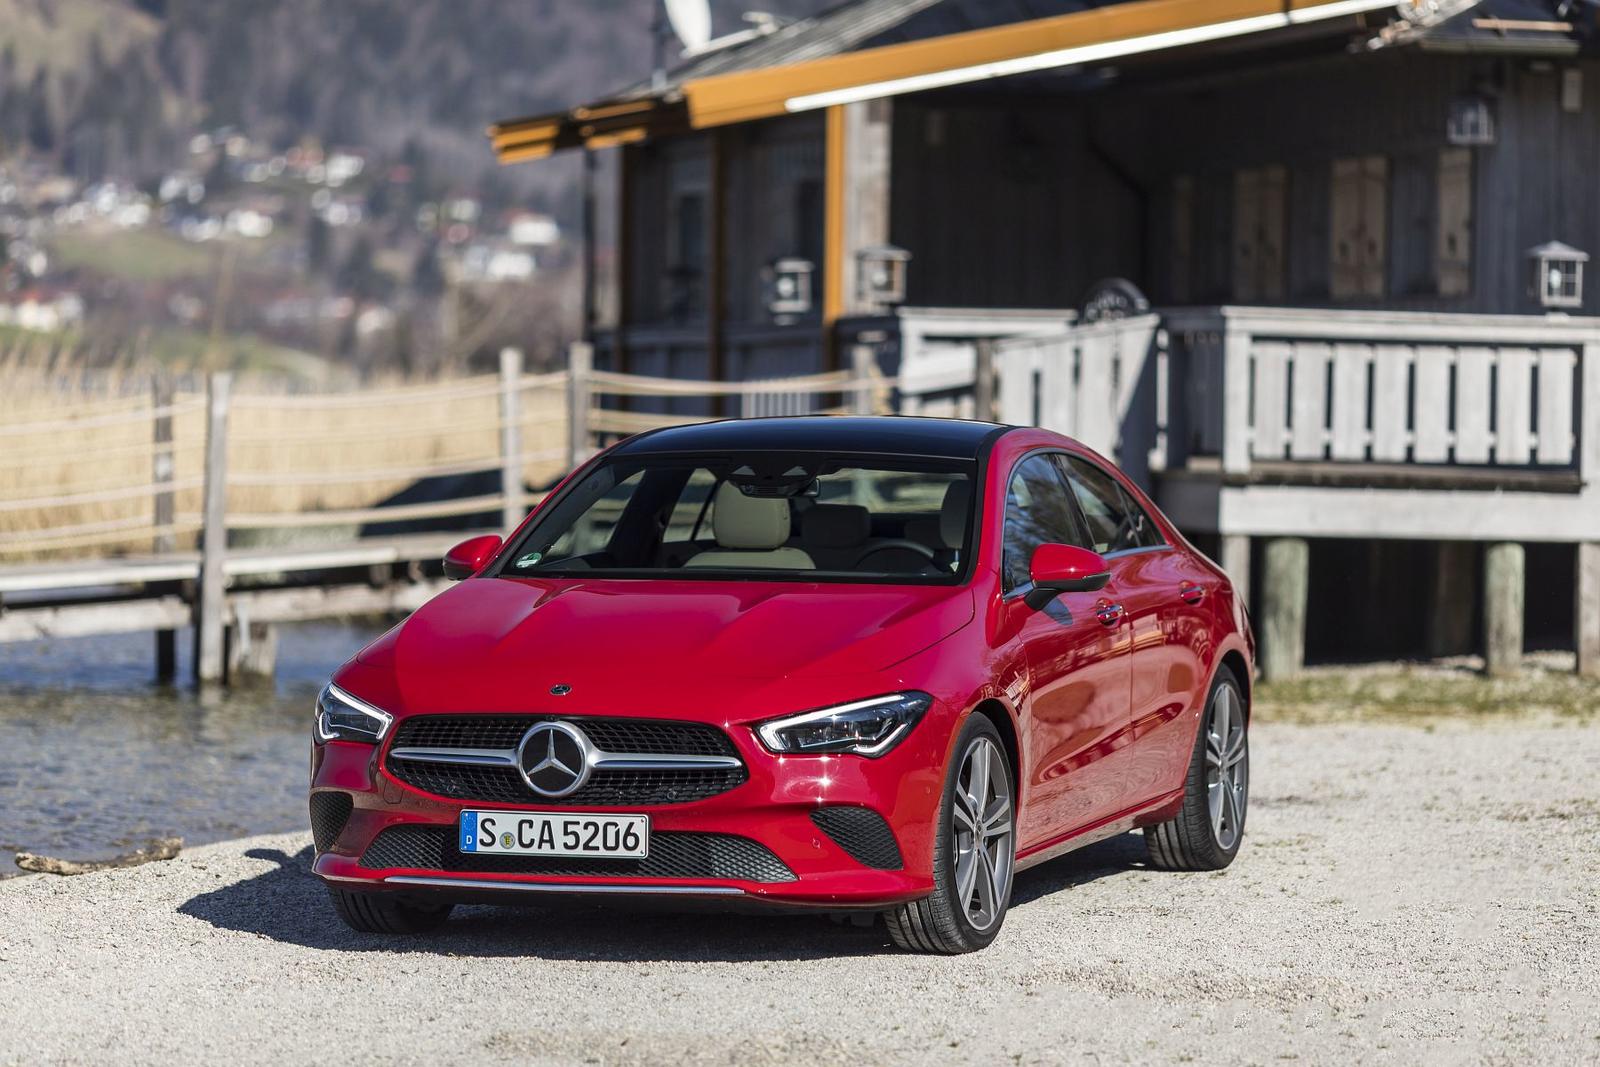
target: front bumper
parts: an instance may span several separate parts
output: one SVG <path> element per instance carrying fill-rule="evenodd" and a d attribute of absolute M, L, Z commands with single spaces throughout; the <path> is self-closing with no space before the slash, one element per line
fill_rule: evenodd
<path fill-rule="evenodd" d="M 314 873 L 347 888 L 437 895 L 464 900 L 547 894 L 614 894 L 826 908 L 883 907 L 931 893 L 931 857 L 949 730 L 926 718 L 901 744 L 878 760 L 855 756 L 775 756 L 762 747 L 747 726 L 726 729 L 748 771 L 748 779 L 725 793 L 692 802 L 643 806 L 580 806 L 548 802 L 508 803 L 443 797 L 420 790 L 389 773 L 381 747 L 338 741 L 314 745 L 312 760 L 313 819 L 318 845 Z M 651 858 L 642 862 L 585 858 L 568 862 L 459 854 L 455 845 L 459 813 L 466 809 L 642 813 L 651 816 Z"/>

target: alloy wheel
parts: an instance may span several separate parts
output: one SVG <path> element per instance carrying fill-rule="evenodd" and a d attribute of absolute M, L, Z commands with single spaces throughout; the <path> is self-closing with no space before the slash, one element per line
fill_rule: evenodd
<path fill-rule="evenodd" d="M 1220 685 L 1213 696 L 1206 729 L 1206 779 L 1211 831 L 1216 844 L 1225 851 L 1234 848 L 1242 834 L 1248 794 L 1248 750 L 1246 725 L 1238 695 L 1232 685 Z"/>
<path fill-rule="evenodd" d="M 1014 860 L 1011 796 L 1004 754 L 989 737 L 979 737 L 968 747 L 962 761 L 951 808 L 955 850 L 955 874 L 956 900 L 971 927 L 982 932 L 997 924 L 1009 901 Z"/>

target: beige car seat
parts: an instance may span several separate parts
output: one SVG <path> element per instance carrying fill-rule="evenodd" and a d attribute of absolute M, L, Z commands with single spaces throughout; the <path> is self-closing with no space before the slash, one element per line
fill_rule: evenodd
<path fill-rule="evenodd" d="M 699 553 L 685 562 L 684 567 L 737 569 L 748 568 L 796 570 L 814 569 L 815 565 L 810 555 L 803 550 L 785 545 L 791 530 L 790 504 L 787 498 L 747 496 L 731 483 L 724 482 L 719 488 L 714 499 L 712 517 L 712 529 L 718 548 Z"/>

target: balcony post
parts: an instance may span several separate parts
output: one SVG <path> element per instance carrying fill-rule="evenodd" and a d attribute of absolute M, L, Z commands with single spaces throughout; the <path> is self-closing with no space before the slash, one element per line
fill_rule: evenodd
<path fill-rule="evenodd" d="M 1575 624 L 1576 632 L 1577 670 L 1580 675 L 1600 678 L 1600 542 L 1584 542 L 1577 545 Z"/>
<path fill-rule="evenodd" d="M 1515 674 L 1520 668 L 1523 651 L 1525 553 L 1522 544 L 1506 542 L 1488 545 L 1484 558 L 1484 590 L 1485 670 L 1491 677 Z"/>
<path fill-rule="evenodd" d="M 1305 539 L 1287 537 L 1270 539 L 1265 548 L 1262 597 L 1262 628 L 1259 661 L 1263 677 L 1267 682 L 1291 678 L 1302 670 L 1304 663 L 1305 631 L 1309 581 L 1309 545 Z"/>

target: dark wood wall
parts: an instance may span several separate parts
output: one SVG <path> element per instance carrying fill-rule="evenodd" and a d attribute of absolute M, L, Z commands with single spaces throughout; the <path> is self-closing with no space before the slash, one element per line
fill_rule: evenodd
<path fill-rule="evenodd" d="M 719 203 L 714 180 L 721 156 L 724 262 L 722 291 L 726 322 L 736 324 L 770 323 L 763 300 L 762 268 L 782 256 L 809 259 L 817 266 L 813 292 L 820 304 L 824 230 L 824 118 L 819 114 L 807 114 L 690 135 L 629 148 L 628 185 L 630 232 L 625 236 L 630 325 L 691 325 L 706 322 L 711 309 L 716 233 L 713 214 Z M 820 311 L 805 319 L 820 322 Z"/>
<path fill-rule="evenodd" d="M 1065 307 L 1077 305 L 1092 282 L 1107 276 L 1128 276 L 1160 304 L 1252 303 L 1495 312 L 1540 311 L 1528 292 L 1527 248 L 1555 239 L 1600 256 L 1600 60 L 1544 61 L 1395 50 L 1253 66 L 1091 91 L 1052 90 L 1049 80 L 898 98 L 893 113 L 890 238 L 911 252 L 908 304 L 961 307 Z M 713 190 L 720 141 L 725 259 L 722 294 L 728 328 L 772 326 L 762 299 L 761 266 L 783 255 L 813 259 L 815 306 L 823 293 L 824 117 L 809 113 L 628 148 L 627 326 L 704 325 L 712 308 Z M 1471 92 L 1491 101 L 1497 136 L 1493 144 L 1455 151 L 1456 192 L 1444 193 L 1441 168 L 1452 101 Z M 1338 258 L 1356 217 L 1382 234 L 1381 274 Z M 1440 264 L 1441 215 L 1461 232 L 1471 262 L 1446 282 Z M 1600 313 L 1600 286 L 1592 269 L 1586 275 L 1584 313 Z M 1273 231 L 1241 258 L 1241 230 Z M 797 330 L 816 330 L 817 312 L 790 325 Z"/>
<path fill-rule="evenodd" d="M 1158 303 L 1197 304 L 1229 302 L 1490 312 L 1538 312 L 1528 293 L 1527 248 L 1555 238 L 1600 256 L 1600 64 L 1396 52 L 1342 56 L 1164 85 L 1005 100 L 991 90 L 962 98 L 908 98 L 897 103 L 893 172 L 893 240 L 911 251 L 910 304 L 963 306 L 1071 306 L 1099 278 L 1119 274 L 1133 279 Z M 1497 130 L 1495 143 L 1461 151 L 1470 179 L 1470 269 L 1458 286 L 1440 282 L 1441 153 L 1451 151 L 1445 128 L 1452 100 L 1470 92 L 1490 100 Z M 1376 167 L 1368 182 L 1381 184 L 1372 226 L 1381 228 L 1381 276 L 1342 294 L 1334 279 L 1339 167 Z M 1276 235 L 1281 272 L 1276 287 L 1240 284 L 1236 218 L 1239 172 L 1274 172 L 1283 213 Z M 1600 312 L 1600 294 L 1589 271 L 1583 312 Z M 1568 69 L 1578 69 L 1582 90 L 1562 104 Z"/>
<path fill-rule="evenodd" d="M 1106 274 L 1139 274 L 1142 253 L 1139 237 L 1144 207 L 1141 190 L 1125 181 L 1094 150 L 1096 137 L 1086 108 L 1057 100 L 981 99 L 968 104 L 931 102 L 912 97 L 897 101 L 892 153 L 891 240 L 913 254 L 908 274 L 908 303 L 914 306 L 991 307 L 1059 307 L 1076 305 L 1093 280 Z"/>

